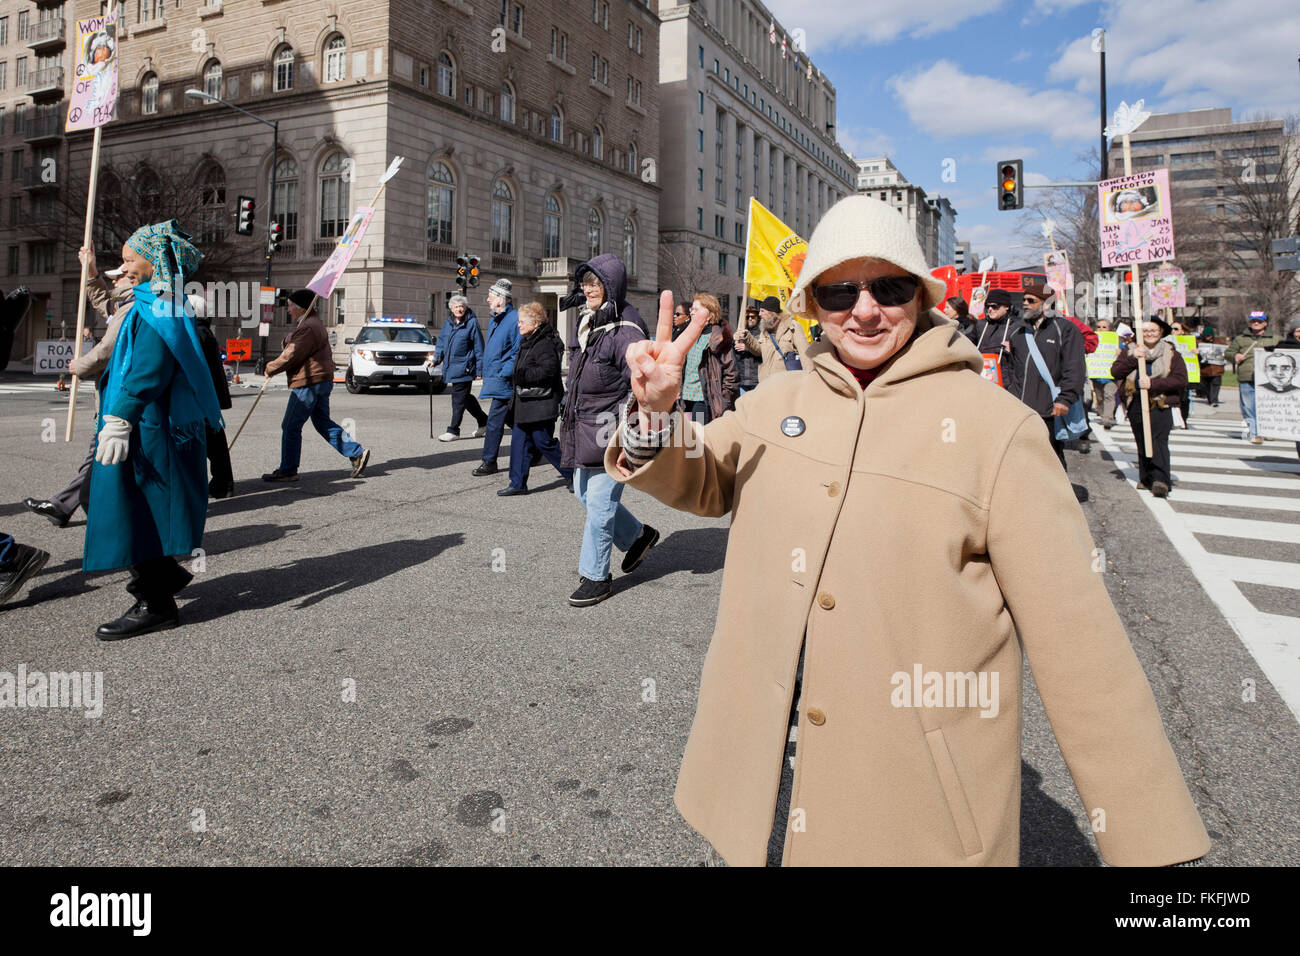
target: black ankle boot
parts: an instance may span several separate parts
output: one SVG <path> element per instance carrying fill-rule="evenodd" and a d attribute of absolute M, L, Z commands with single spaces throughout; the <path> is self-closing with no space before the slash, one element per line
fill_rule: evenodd
<path fill-rule="evenodd" d="M 100 641 L 109 641 L 120 640 L 179 626 L 179 612 L 174 599 L 146 601 L 140 598 L 124 615 L 115 620 L 101 625 L 97 628 L 96 635 Z"/>

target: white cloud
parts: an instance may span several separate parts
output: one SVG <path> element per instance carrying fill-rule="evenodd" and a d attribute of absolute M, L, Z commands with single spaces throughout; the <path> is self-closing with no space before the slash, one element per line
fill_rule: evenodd
<path fill-rule="evenodd" d="M 968 74 L 950 61 L 942 60 L 918 72 L 892 77 L 887 84 L 914 125 L 937 139 L 979 135 L 991 139 L 1037 133 L 1048 135 L 1055 141 L 1081 141 L 1093 135 L 1096 123 L 1096 106 L 1091 100 L 1075 92 L 1057 89 L 1033 89 L 993 77 Z"/>
<path fill-rule="evenodd" d="M 894 140 L 887 134 L 875 128 L 849 126 L 837 128 L 837 141 L 853 158 L 861 158 L 884 155 L 892 155 L 895 149 Z"/>
<path fill-rule="evenodd" d="M 1286 112 L 1294 109 L 1297 101 L 1296 39 L 1300 34 L 1300 7 L 1292 0 L 1237 0 L 1231 4 L 1215 0 L 1113 0 L 1105 5 L 1102 24 L 1106 27 L 1108 101 L 1131 100 L 1142 94 L 1133 92 L 1133 86 L 1158 89 L 1147 105 L 1163 112 L 1210 106 L 1235 106 L 1240 113 L 1258 109 Z M 1057 82 L 1073 82 L 1076 90 L 1096 96 L 1098 81 L 1098 57 L 1091 49 L 1091 37 L 1081 37 L 1066 45 L 1048 75 Z"/>
<path fill-rule="evenodd" d="M 767 7 L 787 31 L 801 28 L 806 31 L 809 52 L 815 57 L 818 49 L 865 42 L 884 43 L 905 35 L 920 37 L 932 35 L 955 28 L 967 20 L 993 12 L 1006 5 L 1006 0 L 912 0 L 906 3 L 864 3 L 860 0 L 819 0 L 815 4 L 805 0 L 768 0 Z"/>
<path fill-rule="evenodd" d="M 1031 58 L 1033 54 L 1030 50 L 1022 49 L 1009 59 L 1008 63 L 1017 63 Z"/>
<path fill-rule="evenodd" d="M 1059 13 L 1087 4 L 1094 2 L 1094 0 L 1034 0 L 1034 7 L 1037 12 L 1048 15 Z"/>

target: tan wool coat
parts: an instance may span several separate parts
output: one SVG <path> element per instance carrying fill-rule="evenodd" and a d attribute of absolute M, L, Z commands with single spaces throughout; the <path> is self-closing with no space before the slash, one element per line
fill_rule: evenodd
<path fill-rule="evenodd" d="M 743 342 L 747 345 L 752 342 L 758 345 L 761 362 L 758 373 L 759 383 L 764 382 L 769 376 L 786 370 L 783 358 L 778 354 L 767 332 L 760 329 L 756 335 L 743 328 L 740 334 Z M 793 351 L 802 356 L 811 345 L 798 322 L 790 314 L 783 313 L 772 335 L 783 353 Z"/>
<path fill-rule="evenodd" d="M 732 518 L 719 607 L 674 800 L 684 818 L 732 865 L 762 865 L 774 816 L 797 662 L 806 643 L 792 803 L 798 825 L 786 831 L 785 865 L 1016 865 L 1019 859 L 1022 647 L 1086 811 L 1105 861 L 1117 865 L 1167 865 L 1204 856 L 1210 842 L 1168 742 L 1149 685 L 1094 564 L 1094 546 L 1084 517 L 1036 413 L 979 374 L 980 355 L 949 320 L 934 311 L 921 314 L 916 335 L 864 392 L 824 340 L 809 347 L 803 373 L 779 374 L 740 398 L 735 410 L 703 427 L 687 423 L 702 446 L 678 441 L 628 478 L 619 466 L 618 437 L 605 457 L 608 473 L 682 511 Z M 998 691 L 979 707 L 976 686 L 994 689 Z"/>

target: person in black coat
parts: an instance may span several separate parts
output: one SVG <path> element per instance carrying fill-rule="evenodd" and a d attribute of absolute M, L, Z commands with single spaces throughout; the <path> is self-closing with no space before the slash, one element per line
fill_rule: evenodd
<path fill-rule="evenodd" d="M 227 410 L 233 407 L 218 344 L 206 312 L 206 301 L 202 296 L 194 294 L 187 297 L 194 314 L 197 335 L 208 367 L 221 409 Z M 232 468 L 225 431 L 207 428 L 207 457 L 210 464 L 212 477 L 209 486 L 210 495 L 215 498 L 232 497 L 234 488 Z"/>
<path fill-rule="evenodd" d="M 510 447 L 509 485 L 497 492 L 501 497 L 528 493 L 527 481 L 532 461 L 538 453 L 555 467 L 568 484 L 572 482 L 573 470 L 562 466 L 560 446 L 553 434 L 564 386 L 561 372 L 562 340 L 539 303 L 531 302 L 518 308 L 518 327 L 521 338 L 512 376 L 513 391 L 507 416 L 512 432 Z"/>

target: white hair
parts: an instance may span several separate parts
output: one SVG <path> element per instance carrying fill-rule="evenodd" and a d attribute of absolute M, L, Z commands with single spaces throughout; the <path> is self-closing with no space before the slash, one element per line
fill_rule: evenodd
<path fill-rule="evenodd" d="M 457 303 L 464 304 L 468 309 L 469 303 L 468 298 L 464 295 L 458 294 L 453 294 L 448 301 L 448 307 L 449 309 Z"/>

